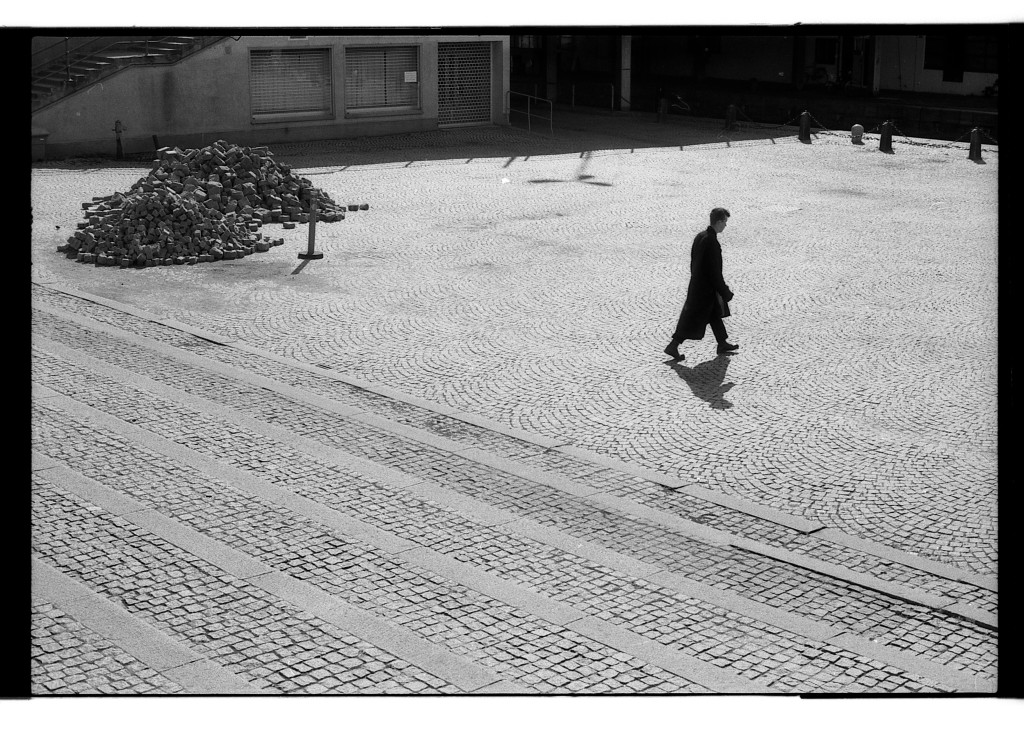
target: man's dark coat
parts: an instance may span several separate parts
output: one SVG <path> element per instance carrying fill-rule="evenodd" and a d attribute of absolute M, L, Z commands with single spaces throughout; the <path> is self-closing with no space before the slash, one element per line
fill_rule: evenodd
<path fill-rule="evenodd" d="M 710 226 L 695 237 L 691 251 L 691 274 L 686 298 L 674 336 L 678 340 L 703 340 L 708 323 L 715 317 L 727 317 L 731 314 L 727 302 L 732 299 L 733 294 L 724 281 L 721 246 L 714 228 Z"/>

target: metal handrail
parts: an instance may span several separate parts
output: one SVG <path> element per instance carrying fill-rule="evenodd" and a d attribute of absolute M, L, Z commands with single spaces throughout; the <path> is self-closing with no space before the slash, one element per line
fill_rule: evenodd
<path fill-rule="evenodd" d="M 95 37 L 71 47 L 72 37 L 65 37 L 47 47 L 38 49 L 33 55 L 37 58 L 49 56 L 44 62 L 36 64 L 33 69 L 32 80 L 33 85 L 46 85 L 55 90 L 56 95 L 33 105 L 35 111 L 93 82 L 122 70 L 144 60 L 149 64 L 175 64 L 183 57 L 177 50 L 166 55 L 152 48 L 150 44 L 159 45 L 184 36 L 168 36 L 137 37 L 129 40 L 122 39 L 111 43 L 109 38 Z M 106 52 L 137 47 L 141 52 L 136 56 L 112 61 L 107 67 L 83 73 L 72 73 L 72 67 L 80 63 L 103 59 Z M 182 44 L 180 50 L 186 54 L 200 50 L 222 40 L 226 36 L 192 36 L 192 44 Z M 63 52 L 53 54 L 60 46 L 64 46 Z"/>
<path fill-rule="evenodd" d="M 142 36 L 112 41 L 107 37 L 91 37 L 85 40 L 73 37 L 63 37 L 52 44 L 33 53 L 32 72 L 33 76 L 52 67 L 56 61 L 61 60 L 66 65 L 71 61 L 77 61 L 87 57 L 95 56 L 109 50 L 134 46 L 146 46 L 150 43 L 162 43 L 182 36 Z"/>
<path fill-rule="evenodd" d="M 514 112 L 526 115 L 528 131 L 532 131 L 532 124 L 531 120 L 535 116 L 539 119 L 548 121 L 549 125 L 549 133 L 553 136 L 553 106 L 552 101 L 524 93 L 506 90 L 505 112 L 506 120 L 511 125 L 511 113 Z M 533 102 L 543 103 L 548 105 L 549 109 L 549 116 L 545 117 L 534 113 L 530 107 Z M 514 109 L 511 105 L 512 99 L 512 95 L 525 98 L 527 107 L 525 111 L 521 109 Z"/>

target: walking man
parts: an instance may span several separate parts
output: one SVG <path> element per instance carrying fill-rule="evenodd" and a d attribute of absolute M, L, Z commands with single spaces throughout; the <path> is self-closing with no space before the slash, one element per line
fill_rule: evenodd
<path fill-rule="evenodd" d="M 709 324 L 718 343 L 717 352 L 721 354 L 737 351 L 738 346 L 727 342 L 727 333 L 723 319 L 731 314 L 727 303 L 733 298 L 733 294 L 723 279 L 721 246 L 717 237 L 725 230 L 730 213 L 724 208 L 714 208 L 710 215 L 710 226 L 695 237 L 691 251 L 690 280 L 685 301 L 674 333 L 664 352 L 678 362 L 686 357 L 677 351 L 685 339 L 702 340 Z"/>

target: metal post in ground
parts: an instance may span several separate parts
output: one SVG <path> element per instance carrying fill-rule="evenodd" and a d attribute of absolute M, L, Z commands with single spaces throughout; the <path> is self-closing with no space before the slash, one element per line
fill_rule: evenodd
<path fill-rule="evenodd" d="M 892 142 L 892 123 L 888 120 L 882 123 L 879 147 L 880 151 L 888 153 L 893 153 Z"/>
<path fill-rule="evenodd" d="M 969 159 L 976 162 L 982 162 L 981 133 L 979 128 L 974 128 L 971 132 L 969 155 Z"/>
<path fill-rule="evenodd" d="M 317 192 L 315 188 L 311 191 L 310 206 L 309 235 L 307 252 L 298 254 L 298 258 L 303 259 L 319 259 L 323 258 L 323 253 L 315 251 L 315 229 L 317 214 Z"/>
<path fill-rule="evenodd" d="M 805 111 L 800 115 L 799 126 L 799 139 L 801 142 L 810 143 L 811 139 L 810 127 L 811 125 L 809 111 Z"/>

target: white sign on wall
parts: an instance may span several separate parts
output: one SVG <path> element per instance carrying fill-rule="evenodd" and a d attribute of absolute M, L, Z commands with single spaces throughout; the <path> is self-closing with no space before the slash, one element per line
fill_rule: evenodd
<path fill-rule="evenodd" d="M 404 82 L 417 82 L 417 71 L 404 71 Z"/>

